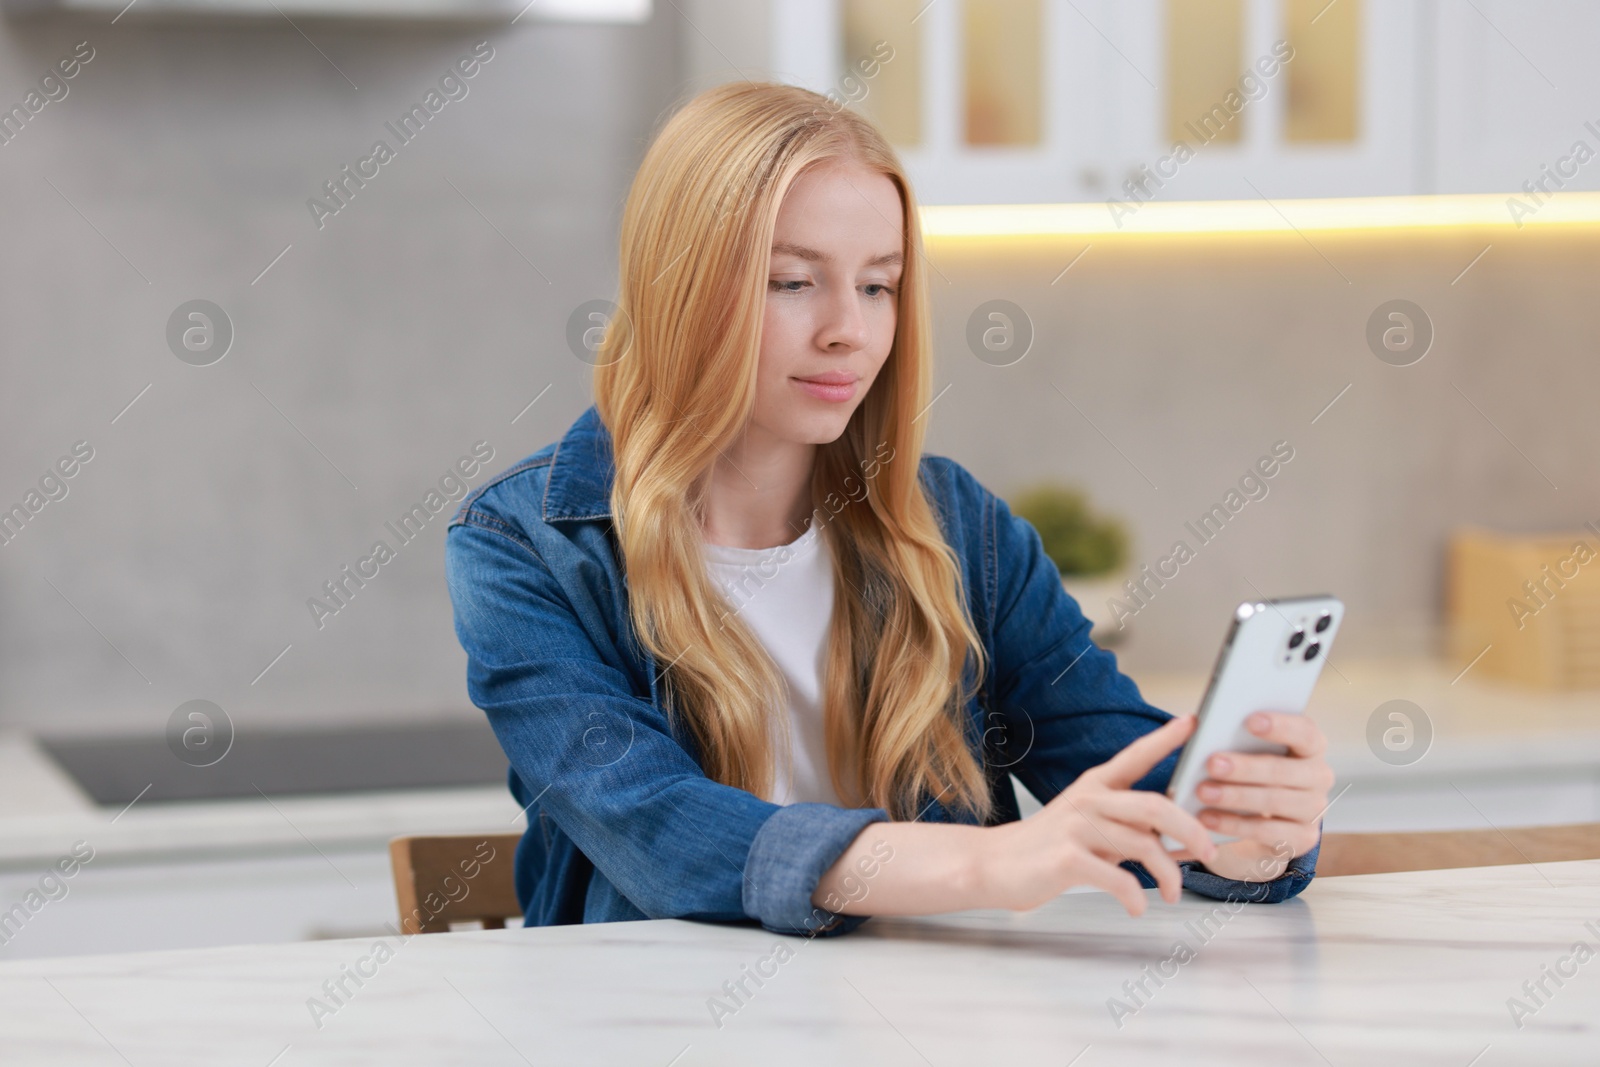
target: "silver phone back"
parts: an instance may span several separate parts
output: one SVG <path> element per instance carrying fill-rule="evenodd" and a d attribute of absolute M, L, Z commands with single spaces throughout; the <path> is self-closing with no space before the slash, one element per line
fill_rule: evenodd
<path fill-rule="evenodd" d="M 1207 777 L 1206 763 L 1212 753 L 1223 751 L 1284 753 L 1284 746 L 1261 741 L 1244 726 L 1248 715 L 1258 710 L 1299 713 L 1305 709 L 1342 620 L 1344 605 L 1335 597 L 1320 595 L 1241 603 L 1237 609 L 1199 710 L 1199 725 L 1180 758 L 1167 794 L 1192 815 L 1206 806 L 1195 795 L 1195 787 Z M 1326 613 L 1331 620 L 1320 633 L 1315 630 L 1318 620 Z M 1304 653 L 1314 642 L 1319 649 L 1309 661 Z M 1291 649 L 1290 644 L 1297 629 L 1305 636 Z M 1214 840 L 1230 840 L 1230 836 L 1213 832 Z M 1164 838 L 1169 849 L 1178 844 Z"/>

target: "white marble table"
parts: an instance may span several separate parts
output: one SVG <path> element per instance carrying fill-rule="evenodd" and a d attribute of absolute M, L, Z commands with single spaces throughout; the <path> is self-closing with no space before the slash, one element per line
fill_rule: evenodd
<path fill-rule="evenodd" d="M 1102 894 L 1069 894 L 1028 915 L 984 912 L 915 920 L 873 920 L 846 937 L 804 942 L 753 929 L 669 921 L 421 935 L 401 943 L 381 963 L 363 939 L 0 963 L 0 1064 L 179 1065 L 641 1064 L 1032 1064 L 1083 1067 L 1154 1064 L 1436 1064 L 1448 1067 L 1600 1063 L 1600 956 L 1562 963 L 1577 942 L 1600 948 L 1600 861 L 1317 880 L 1297 901 L 1239 910 L 1191 895 L 1133 921 Z M 1506 1002 L 1557 966 L 1573 974 L 1517 1026 Z M 315 1021 L 307 1002 L 366 956 L 364 983 Z M 1162 981 L 1136 1000 L 1123 985 L 1140 981 L 1148 966 Z M 723 984 L 742 980 L 749 997 L 729 998 Z M 1117 1023 L 1108 1002 L 1114 997 L 1132 1011 Z"/>

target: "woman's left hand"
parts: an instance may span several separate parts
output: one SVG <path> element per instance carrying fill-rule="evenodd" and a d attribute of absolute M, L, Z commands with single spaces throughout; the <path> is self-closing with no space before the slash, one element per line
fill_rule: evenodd
<path fill-rule="evenodd" d="M 1208 806 L 1199 812 L 1199 821 L 1209 829 L 1236 836 L 1238 840 L 1218 844 L 1217 855 L 1204 866 L 1219 876 L 1253 882 L 1270 881 L 1282 875 L 1290 860 L 1309 851 L 1319 841 L 1321 816 L 1326 809 L 1335 774 L 1324 758 L 1326 739 L 1314 721 L 1306 715 L 1262 711 L 1249 715 L 1247 727 L 1253 735 L 1288 747 L 1288 755 L 1231 753 L 1215 753 L 1206 765 L 1209 777 L 1198 786 L 1198 798 Z"/>

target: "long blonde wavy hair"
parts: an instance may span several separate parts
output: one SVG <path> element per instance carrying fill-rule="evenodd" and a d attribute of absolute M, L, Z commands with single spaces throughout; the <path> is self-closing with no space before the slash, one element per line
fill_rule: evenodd
<path fill-rule="evenodd" d="M 901 194 L 905 243 L 895 340 L 883 368 L 839 439 L 819 447 L 812 480 L 813 522 L 821 522 L 836 562 L 835 599 L 823 684 L 826 745 L 833 786 L 843 802 L 884 807 L 895 818 L 914 818 L 922 796 L 985 818 L 992 803 L 983 769 L 969 747 L 963 707 L 984 669 L 984 652 L 966 609 L 958 560 L 944 539 L 917 475 L 931 390 L 931 332 L 918 209 L 908 180 L 893 150 L 870 121 L 796 86 L 740 81 L 701 92 L 670 117 L 654 137 L 632 184 L 621 221 L 618 311 L 604 336 L 595 373 L 596 406 L 613 439 L 615 470 L 611 504 L 625 569 L 632 623 L 643 645 L 664 665 L 668 705 L 692 735 L 709 778 L 763 796 L 771 790 L 776 758 L 788 758 L 782 680 L 760 642 L 713 584 L 703 561 L 701 519 L 709 470 L 751 418 L 775 222 L 785 193 L 803 170 L 825 161 L 854 160 L 891 178 Z"/>

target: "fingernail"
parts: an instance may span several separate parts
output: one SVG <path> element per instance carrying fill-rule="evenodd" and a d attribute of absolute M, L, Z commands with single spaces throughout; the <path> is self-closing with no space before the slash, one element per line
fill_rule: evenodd
<path fill-rule="evenodd" d="M 1254 714 L 1249 719 L 1249 728 L 1254 732 L 1258 734 L 1265 734 L 1270 728 L 1270 720 L 1266 715 L 1260 714 Z"/>
<path fill-rule="evenodd" d="M 1208 812 L 1202 812 L 1199 816 L 1200 821 L 1206 825 L 1210 826 L 1216 824 L 1218 817 L 1215 813 L 1207 811 Z"/>
<path fill-rule="evenodd" d="M 1218 755 L 1213 757 L 1212 762 L 1213 773 L 1224 775 L 1231 771 L 1231 761 L 1225 756 Z"/>
<path fill-rule="evenodd" d="M 1211 784 L 1203 784 L 1197 788 L 1198 795 L 1203 799 L 1210 801 L 1216 800 L 1220 795 L 1221 791 L 1219 787 Z"/>

